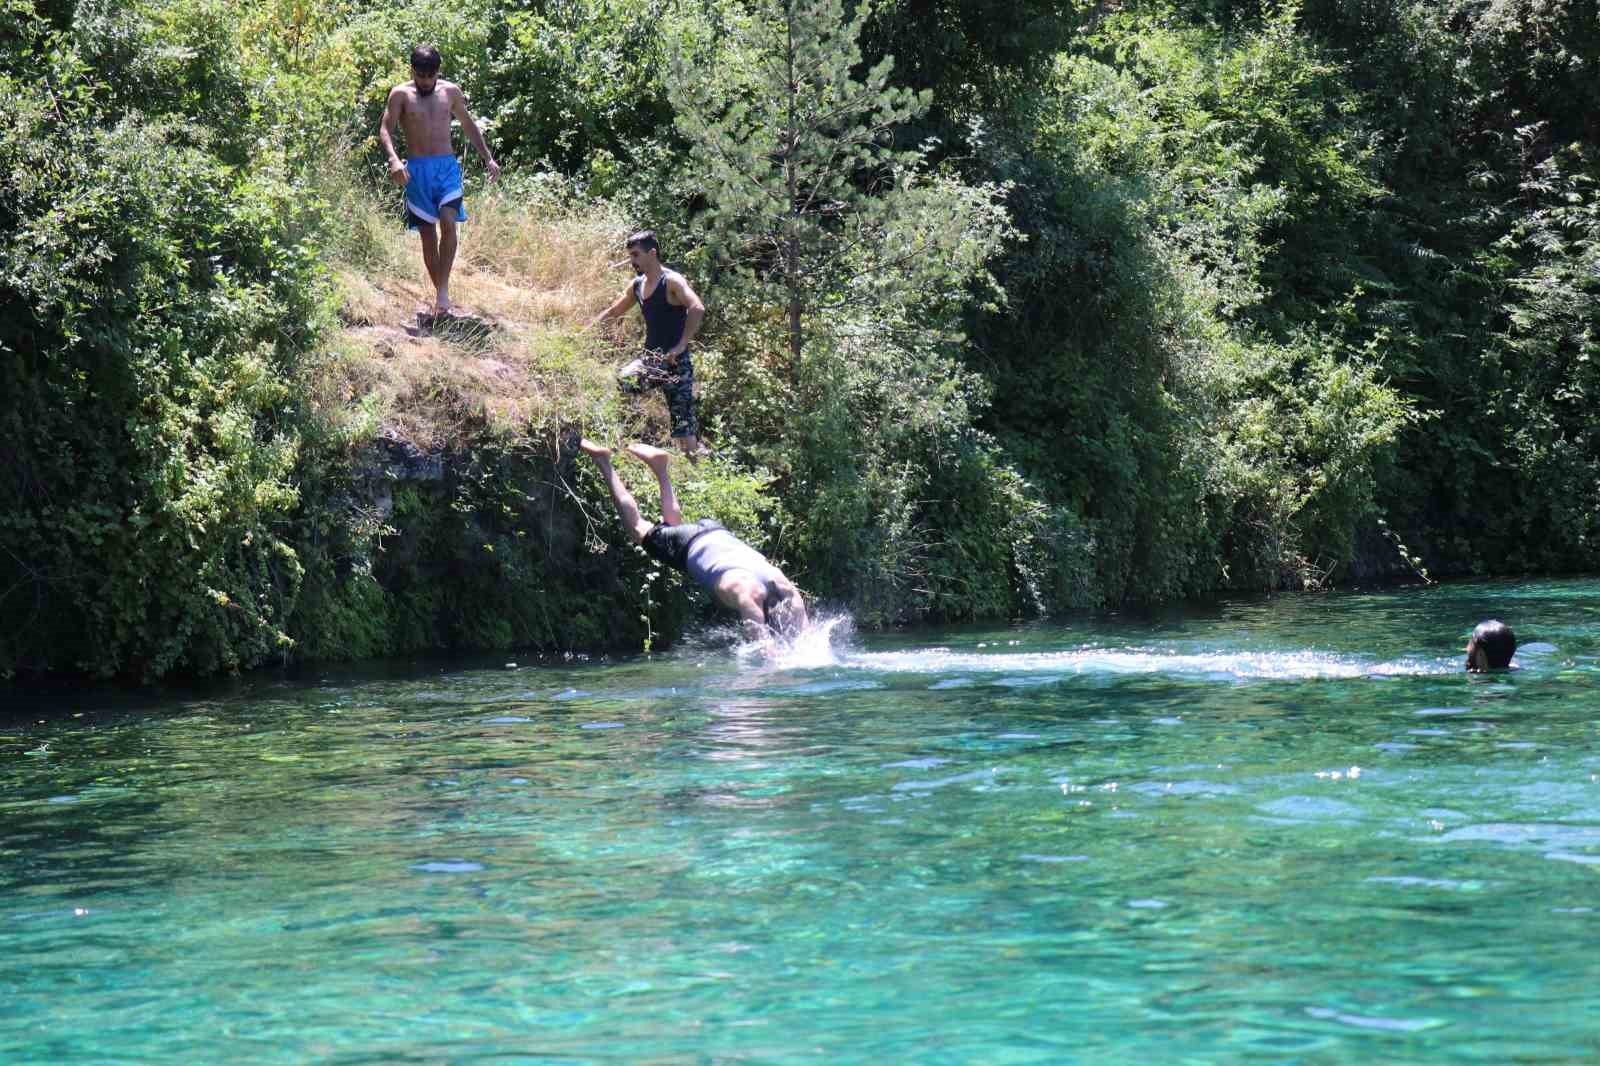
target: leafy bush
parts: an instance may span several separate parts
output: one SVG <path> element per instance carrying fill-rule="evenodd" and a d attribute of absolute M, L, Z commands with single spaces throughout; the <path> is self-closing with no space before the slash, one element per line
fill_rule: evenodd
<path fill-rule="evenodd" d="M 70 37 L 52 39 L 43 78 L 0 77 L 0 217 L 6 221 L 0 271 L 0 436 L 6 455 L 0 486 L 0 582 L 6 601 L 0 669 L 60 669 L 154 677 L 176 668 L 202 672 L 252 665 L 285 650 L 282 622 L 300 585 L 301 566 L 282 534 L 297 497 L 289 476 L 298 446 L 286 373 L 318 328 L 323 290 L 303 199 L 270 166 L 234 167 L 206 148 L 212 139 L 204 128 L 133 112 L 116 90 L 95 85 Z M 229 53 L 221 48 L 197 51 L 222 66 L 189 71 L 200 80 L 231 77 Z M 198 18 L 197 31 L 210 42 L 215 24 Z"/>
<path fill-rule="evenodd" d="M 1014 247 L 996 269 L 1009 294 L 1005 311 L 977 316 L 973 328 L 982 366 L 997 388 L 989 424 L 1064 516 L 1076 568 L 1093 559 L 1088 599 L 1101 603 L 1192 596 L 1229 584 L 1258 588 L 1315 580 L 1352 558 L 1354 529 L 1372 512 L 1376 479 L 1408 414 L 1374 368 L 1375 357 L 1325 318 L 1366 276 L 1350 234 L 1380 189 L 1370 174 L 1370 133 L 1348 117 L 1354 100 L 1336 63 L 1296 32 L 1293 7 L 1242 33 L 1182 25 L 1149 10 L 1104 19 L 1081 50 L 1060 57 L 1053 81 L 1027 101 L 997 145 L 998 174 L 1014 183 L 1013 211 L 1031 241 Z M 1047 584 L 1080 603 L 1087 587 L 1080 576 Z M 1040 427 L 1062 427 L 1053 442 Z"/>
<path fill-rule="evenodd" d="M 1016 553 L 1034 504 L 970 425 L 987 397 L 982 382 L 952 359 L 959 299 L 985 287 L 984 264 L 1009 231 L 996 185 L 970 183 L 928 164 L 929 149 L 896 150 L 891 132 L 927 109 L 929 96 L 888 87 L 889 59 L 859 72 L 865 8 L 847 19 L 838 0 L 754 5 L 725 42 L 687 42 L 674 53 L 670 85 L 706 207 L 696 218 L 719 296 L 744 312 L 752 339 L 712 400 L 757 462 L 774 470 L 786 504 L 778 543 L 817 595 L 850 603 L 865 624 L 926 618 L 1010 615 L 1022 612 Z"/>

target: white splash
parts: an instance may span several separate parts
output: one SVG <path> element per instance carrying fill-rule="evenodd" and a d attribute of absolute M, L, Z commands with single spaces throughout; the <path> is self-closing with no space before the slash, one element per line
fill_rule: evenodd
<path fill-rule="evenodd" d="M 839 664 L 856 669 L 913 674 L 1000 674 L 1002 684 L 1027 685 L 1045 683 L 1057 676 L 1155 674 L 1223 679 L 1227 680 L 1345 678 L 1448 673 L 1450 666 L 1437 661 L 1414 659 L 1380 662 L 1357 656 L 1313 651 L 1244 651 L 1187 652 L 1175 650 L 1089 648 L 1048 652 L 1010 653 L 957 652 L 943 647 L 916 651 L 846 654 Z"/>
<path fill-rule="evenodd" d="M 834 647 L 836 635 L 841 644 L 848 641 L 854 631 L 851 617 L 847 614 L 813 615 L 804 630 L 791 640 L 774 642 L 762 641 L 749 641 L 739 644 L 734 651 L 741 663 L 758 662 L 767 667 L 785 670 L 806 670 L 840 666 L 841 660 Z"/>

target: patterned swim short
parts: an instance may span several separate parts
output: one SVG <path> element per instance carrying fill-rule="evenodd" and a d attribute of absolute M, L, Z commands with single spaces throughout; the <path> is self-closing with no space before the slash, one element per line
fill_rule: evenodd
<path fill-rule="evenodd" d="M 663 391 L 671 418 L 671 435 L 675 438 L 695 436 L 698 428 L 693 390 L 693 366 L 691 354 L 687 349 L 679 356 L 676 365 L 669 365 L 662 353 L 648 351 L 640 358 L 632 361 L 618 372 L 619 387 L 626 395 L 639 396 L 653 388 L 659 388 Z"/>

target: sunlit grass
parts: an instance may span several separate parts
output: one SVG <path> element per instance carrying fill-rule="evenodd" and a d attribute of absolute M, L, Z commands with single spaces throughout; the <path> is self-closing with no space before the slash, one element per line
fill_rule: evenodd
<path fill-rule="evenodd" d="M 630 321 L 609 332 L 583 332 L 588 323 L 623 290 L 632 274 L 617 263 L 627 226 L 604 206 L 566 202 L 554 183 L 529 180 L 470 195 L 450 292 L 460 318 L 432 329 L 420 326 L 417 314 L 430 306 L 433 295 L 422 264 L 419 236 L 406 231 L 399 217 L 398 192 L 374 191 L 350 179 L 348 167 L 330 167 L 325 195 L 341 207 L 331 265 L 337 292 L 340 329 L 327 345 L 310 384 L 314 401 L 335 430 L 354 443 L 384 431 L 431 450 L 481 434 L 552 437 L 565 427 L 613 440 L 629 437 L 665 441 L 667 413 L 659 400 L 624 402 L 615 386 L 615 369 L 632 357 L 638 325 Z"/>

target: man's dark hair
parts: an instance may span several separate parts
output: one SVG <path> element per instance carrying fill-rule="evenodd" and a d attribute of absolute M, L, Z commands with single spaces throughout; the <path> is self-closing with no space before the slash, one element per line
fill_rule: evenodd
<path fill-rule="evenodd" d="M 798 634 L 800 627 L 800 620 L 795 608 L 799 593 L 791 588 L 786 592 L 779 589 L 776 583 L 770 583 L 762 606 L 766 625 L 781 637 L 790 638 Z"/>
<path fill-rule="evenodd" d="M 638 248 L 643 251 L 659 250 L 659 245 L 655 233 L 651 230 L 641 230 L 630 236 L 625 243 L 625 248 L 629 249 Z"/>
<path fill-rule="evenodd" d="M 426 74 L 436 73 L 441 66 L 441 56 L 437 47 L 431 44 L 421 44 L 413 48 L 410 59 L 411 69 Z"/>
<path fill-rule="evenodd" d="M 1517 645 L 1516 637 L 1510 627 L 1497 620 L 1489 620 L 1481 623 L 1475 628 L 1469 642 L 1469 649 L 1483 650 L 1487 669 L 1503 669 L 1508 666 L 1515 652 Z M 1469 669 L 1471 657 L 1469 653 Z"/>

